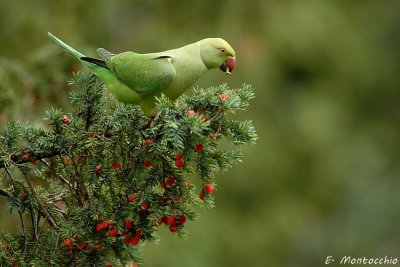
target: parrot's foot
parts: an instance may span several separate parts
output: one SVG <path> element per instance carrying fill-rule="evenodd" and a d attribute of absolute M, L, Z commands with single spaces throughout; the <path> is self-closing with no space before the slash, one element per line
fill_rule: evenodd
<path fill-rule="evenodd" d="M 152 120 L 150 122 L 150 128 L 152 128 L 153 127 L 155 122 L 159 119 L 161 112 L 160 112 L 154 117 L 152 117 Z"/>
<path fill-rule="evenodd" d="M 159 119 L 160 115 L 160 112 L 156 114 L 157 115 L 152 114 L 149 121 L 142 129 L 143 130 L 148 128 L 152 128 L 153 127 L 155 122 Z"/>

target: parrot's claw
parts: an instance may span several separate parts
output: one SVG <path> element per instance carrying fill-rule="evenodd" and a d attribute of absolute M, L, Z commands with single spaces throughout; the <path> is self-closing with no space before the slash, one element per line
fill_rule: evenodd
<path fill-rule="evenodd" d="M 161 112 L 158 112 L 156 116 L 155 117 L 151 119 L 149 126 L 149 128 L 153 128 L 155 123 L 157 122 L 161 114 Z"/>

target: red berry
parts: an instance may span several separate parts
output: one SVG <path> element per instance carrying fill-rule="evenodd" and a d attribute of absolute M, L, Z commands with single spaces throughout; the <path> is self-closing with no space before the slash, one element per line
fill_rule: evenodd
<path fill-rule="evenodd" d="M 66 239 L 64 242 L 64 247 L 69 248 L 70 247 L 72 243 L 72 239 Z"/>
<path fill-rule="evenodd" d="M 165 223 L 168 225 L 174 225 L 176 221 L 176 217 L 172 215 L 167 217 L 166 216 Z"/>
<path fill-rule="evenodd" d="M 146 211 L 148 208 L 148 204 L 144 201 L 142 201 L 140 205 L 141 205 L 141 209 L 142 211 Z"/>
<path fill-rule="evenodd" d="M 108 229 L 109 225 L 109 221 L 107 220 L 104 221 L 96 224 L 96 231 L 99 233 L 103 232 L 104 230 Z"/>
<path fill-rule="evenodd" d="M 209 194 L 213 192 L 214 190 L 214 186 L 212 184 L 208 183 L 206 184 L 205 184 L 204 188 L 207 193 Z"/>
<path fill-rule="evenodd" d="M 116 237 L 118 233 L 118 229 L 116 228 L 112 228 L 109 232 L 109 236 L 112 237 Z"/>
<path fill-rule="evenodd" d="M 68 156 L 64 155 L 63 158 L 63 160 L 64 164 L 69 165 L 71 164 L 71 160 Z"/>
<path fill-rule="evenodd" d="M 143 235 L 143 229 L 139 229 L 135 231 L 135 235 L 139 238 Z"/>
<path fill-rule="evenodd" d="M 99 234 L 100 233 L 104 230 L 103 227 L 102 223 L 97 223 L 96 226 L 96 230 Z"/>
<path fill-rule="evenodd" d="M 70 123 L 70 118 L 69 120 L 68 116 L 64 115 L 63 114 L 62 119 L 64 125 L 69 125 Z"/>
<path fill-rule="evenodd" d="M 102 225 L 104 229 L 107 229 L 109 226 L 109 222 L 110 221 L 106 220 L 102 222 Z"/>
<path fill-rule="evenodd" d="M 183 159 L 179 159 L 175 161 L 175 166 L 179 168 L 181 168 L 184 164 L 184 160 Z"/>
<path fill-rule="evenodd" d="M 135 194 L 131 194 L 128 196 L 129 202 L 134 202 L 136 198 Z"/>
<path fill-rule="evenodd" d="M 26 192 L 21 192 L 20 194 L 20 198 L 23 202 L 26 201 L 27 196 Z"/>
<path fill-rule="evenodd" d="M 196 144 L 195 151 L 198 153 L 202 153 L 203 149 L 203 144 Z"/>
<path fill-rule="evenodd" d="M 185 215 L 183 213 L 179 218 L 179 222 L 180 224 L 184 224 L 185 223 L 187 219 Z"/>
<path fill-rule="evenodd" d="M 154 142 L 150 139 L 146 139 L 145 142 L 146 145 L 150 145 Z"/>
<path fill-rule="evenodd" d="M 177 160 L 183 159 L 183 154 L 181 153 L 177 153 L 175 157 L 176 161 Z"/>
<path fill-rule="evenodd" d="M 189 186 L 189 182 L 187 181 L 183 181 L 182 184 L 184 187 L 188 187 Z"/>
<path fill-rule="evenodd" d="M 124 220 L 124 225 L 127 230 L 128 228 L 128 230 L 133 228 L 134 224 L 135 223 L 131 220 L 127 219 Z"/>
<path fill-rule="evenodd" d="M 113 267 L 112 264 L 107 264 L 106 267 Z"/>
<path fill-rule="evenodd" d="M 219 97 L 221 101 L 225 101 L 229 98 L 228 94 L 224 93 L 220 93 L 222 94 L 219 94 Z"/>
<path fill-rule="evenodd" d="M 78 249 L 80 249 L 86 252 L 89 252 L 91 249 L 89 245 L 83 242 L 81 242 L 77 245 Z"/>
<path fill-rule="evenodd" d="M 99 243 L 95 244 L 96 251 L 97 250 L 102 250 L 103 248 L 103 244 L 102 243 Z"/>
<path fill-rule="evenodd" d="M 174 178 L 167 178 L 165 184 L 168 188 L 169 187 L 173 185 L 175 180 Z"/>
<path fill-rule="evenodd" d="M 145 160 L 143 164 L 145 168 L 146 167 L 147 168 L 151 166 L 151 161 L 149 160 Z"/>
<path fill-rule="evenodd" d="M 140 241 L 139 237 L 135 236 L 131 238 L 131 243 L 130 241 L 131 244 L 136 246 L 139 242 Z"/>
<path fill-rule="evenodd" d="M 76 163 L 79 164 L 81 163 L 82 159 L 82 157 L 78 156 L 76 160 Z"/>
<path fill-rule="evenodd" d="M 30 156 L 29 154 L 24 154 L 22 157 L 22 161 L 26 162 L 27 161 L 29 160 Z"/>
<path fill-rule="evenodd" d="M 124 243 L 128 245 L 132 245 L 136 246 L 139 243 L 140 239 L 136 236 L 130 237 L 132 236 L 127 235 L 125 238 L 124 242 L 126 242 Z"/>
<path fill-rule="evenodd" d="M 200 200 L 204 201 L 205 197 L 203 193 L 202 192 L 199 196 Z"/>
<path fill-rule="evenodd" d="M 188 110 L 187 112 L 187 116 L 191 116 L 196 114 L 196 112 L 192 110 Z"/>
<path fill-rule="evenodd" d="M 175 232 L 177 231 L 177 227 L 174 223 L 173 225 L 170 225 L 169 228 L 170 232 L 174 233 Z"/>
<path fill-rule="evenodd" d="M 113 169 L 117 169 L 121 170 L 122 168 L 121 164 L 118 162 L 114 162 L 113 161 L 112 166 Z"/>
<path fill-rule="evenodd" d="M 96 174 L 100 174 L 101 172 L 101 165 L 97 165 L 95 169 Z"/>

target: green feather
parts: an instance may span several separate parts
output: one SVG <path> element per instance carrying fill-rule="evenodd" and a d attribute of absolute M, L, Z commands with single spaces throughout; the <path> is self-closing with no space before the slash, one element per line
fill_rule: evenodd
<path fill-rule="evenodd" d="M 112 53 L 103 48 L 99 48 L 96 50 L 98 54 L 106 63 L 110 63 L 112 57 L 116 55 Z"/>
<path fill-rule="evenodd" d="M 162 93 L 173 100 L 177 99 L 181 95 L 198 81 L 208 70 L 219 67 L 230 58 L 235 57 L 235 52 L 227 42 L 219 38 L 209 38 L 175 49 L 157 53 L 141 54 L 130 52 L 126 52 L 115 55 L 103 48 L 96 49 L 102 60 L 87 57 L 62 41 L 50 33 L 48 33 L 51 39 L 93 71 L 104 83 L 112 94 L 120 101 L 126 103 L 139 104 L 146 114 L 150 115 L 155 105 L 155 97 L 159 97 Z"/>
<path fill-rule="evenodd" d="M 119 79 L 125 82 L 128 87 L 132 88 L 141 95 L 149 95 L 161 91 L 165 88 L 175 79 L 176 73 L 175 69 L 171 63 L 171 59 L 167 57 L 159 57 L 154 54 L 139 54 L 132 52 L 125 52 L 111 58 L 111 68 Z"/>

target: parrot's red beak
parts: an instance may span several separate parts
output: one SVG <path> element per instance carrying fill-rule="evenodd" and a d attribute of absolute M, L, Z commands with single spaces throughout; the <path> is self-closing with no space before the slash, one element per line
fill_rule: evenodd
<path fill-rule="evenodd" d="M 234 57 L 232 57 L 227 60 L 219 67 L 220 69 L 228 74 L 230 74 L 233 70 L 235 66 L 236 62 L 236 58 Z"/>

